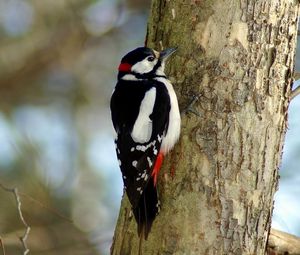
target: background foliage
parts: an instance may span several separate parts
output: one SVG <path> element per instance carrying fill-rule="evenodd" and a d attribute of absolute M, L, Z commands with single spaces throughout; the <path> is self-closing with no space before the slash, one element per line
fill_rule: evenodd
<path fill-rule="evenodd" d="M 19 187 L 24 217 L 32 229 L 28 239 L 30 254 L 108 254 L 110 244 L 122 194 L 122 184 L 115 156 L 108 105 L 111 93 L 116 81 L 116 71 L 120 58 L 130 49 L 143 45 L 146 31 L 147 16 L 150 6 L 150 0 L 62 0 L 58 1 L 46 0 L 0 0 L 0 183 L 8 187 Z M 277 194 L 273 222 L 273 226 L 300 236 L 300 184 L 300 138 L 297 134 L 300 124 L 299 114 L 300 108 L 300 101 L 297 97 L 291 104 L 289 125 L 281 173 L 280 190 Z M 21 254 L 23 248 L 18 238 L 24 231 L 24 227 L 19 219 L 13 194 L 0 189 L 0 236 L 7 254 Z"/>

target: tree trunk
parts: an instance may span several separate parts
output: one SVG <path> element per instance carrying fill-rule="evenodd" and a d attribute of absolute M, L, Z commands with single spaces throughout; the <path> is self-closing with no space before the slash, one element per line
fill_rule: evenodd
<path fill-rule="evenodd" d="M 137 227 L 126 196 L 124 196 L 112 246 L 111 253 L 117 255 L 138 254 L 139 244 L 142 254 L 150 255 L 155 254 L 265 254 L 272 214 L 274 194 L 278 185 L 278 172 L 287 122 L 287 111 L 291 89 L 297 29 L 298 3 L 293 0 L 206 0 L 180 1 L 157 0 L 153 2 L 149 20 L 146 44 L 150 47 L 158 49 L 179 45 L 178 53 L 169 61 L 167 71 L 177 92 L 182 110 L 195 94 L 199 99 L 193 106 L 199 115 L 189 112 L 182 116 L 182 131 L 180 140 L 173 152 L 166 158 L 158 185 L 162 208 L 154 223 L 148 239 L 140 244 L 137 234 Z M 175 166 L 176 173 L 173 178 L 169 171 Z"/>

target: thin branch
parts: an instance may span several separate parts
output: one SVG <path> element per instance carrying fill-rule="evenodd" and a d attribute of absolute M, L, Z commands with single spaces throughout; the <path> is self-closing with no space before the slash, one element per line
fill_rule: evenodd
<path fill-rule="evenodd" d="M 0 245 L 2 249 L 2 254 L 5 255 L 6 255 L 5 250 L 4 244 L 0 235 Z"/>
<path fill-rule="evenodd" d="M 4 185 L 0 183 L 0 187 L 5 191 L 13 193 L 17 204 L 18 211 L 19 217 L 21 221 L 26 228 L 24 233 L 23 236 L 20 237 L 20 240 L 22 244 L 24 250 L 23 255 L 27 255 L 29 253 L 29 249 L 26 242 L 28 238 L 30 231 L 30 227 L 25 220 L 23 216 L 22 209 L 22 205 L 20 197 L 17 188 L 8 188 L 4 186 Z"/>
<path fill-rule="evenodd" d="M 41 207 L 52 213 L 62 219 L 70 223 L 73 223 L 73 221 L 56 210 L 52 208 L 48 207 L 41 202 L 34 198 L 24 193 L 20 192 L 19 191 L 19 195 L 23 196 L 28 199 L 37 204 Z"/>
<path fill-rule="evenodd" d="M 19 194 L 18 195 L 18 190 L 19 189 L 15 188 L 13 189 L 18 208 L 19 216 L 23 224 L 26 228 L 26 229 L 23 236 L 20 237 L 20 239 L 22 243 L 24 249 L 24 253 L 23 254 L 25 255 L 29 253 L 29 250 L 26 242 L 30 231 L 30 227 L 25 220 L 23 216 L 22 210 L 21 207 L 22 206 Z"/>
<path fill-rule="evenodd" d="M 291 99 L 289 100 L 292 100 L 297 96 L 300 94 L 300 86 L 298 86 L 298 87 L 294 89 L 291 93 Z"/>
<path fill-rule="evenodd" d="M 13 192 L 13 189 L 8 188 L 6 187 L 1 183 L 0 182 L 0 187 L 4 190 L 8 192 Z"/>
<path fill-rule="evenodd" d="M 271 229 L 268 242 L 268 250 L 267 254 L 271 255 L 281 255 L 288 254 L 293 255 L 300 254 L 300 238 L 296 236 L 277 230 L 273 229 Z"/>
<path fill-rule="evenodd" d="M 299 71 L 295 71 L 293 77 L 295 81 L 299 80 L 300 78 L 300 72 Z"/>

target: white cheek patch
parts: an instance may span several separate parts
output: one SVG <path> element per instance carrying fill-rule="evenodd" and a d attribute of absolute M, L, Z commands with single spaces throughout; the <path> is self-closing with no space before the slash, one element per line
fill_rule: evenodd
<path fill-rule="evenodd" d="M 155 60 L 151 62 L 146 59 L 142 60 L 143 61 L 138 62 L 131 67 L 131 71 L 135 72 L 136 73 L 142 74 L 147 73 L 152 71 L 158 60 L 156 58 Z"/>
<path fill-rule="evenodd" d="M 156 88 L 151 88 L 150 90 L 146 92 L 144 97 L 141 103 L 138 116 L 134 124 L 133 129 L 131 133 L 131 136 L 134 141 L 138 143 L 145 143 L 149 141 L 151 137 L 152 133 L 152 120 L 148 117 L 152 114 L 156 97 Z"/>

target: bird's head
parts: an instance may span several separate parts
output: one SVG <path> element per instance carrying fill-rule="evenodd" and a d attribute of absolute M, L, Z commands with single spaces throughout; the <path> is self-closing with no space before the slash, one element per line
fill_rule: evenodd
<path fill-rule="evenodd" d="M 133 80 L 140 79 L 150 79 L 159 76 L 165 76 L 164 71 L 165 63 L 167 59 L 171 54 L 175 52 L 177 48 L 168 48 L 160 52 L 154 50 L 146 47 L 140 47 L 126 54 L 122 59 L 118 69 L 119 73 L 118 78 L 121 79 Z"/>

